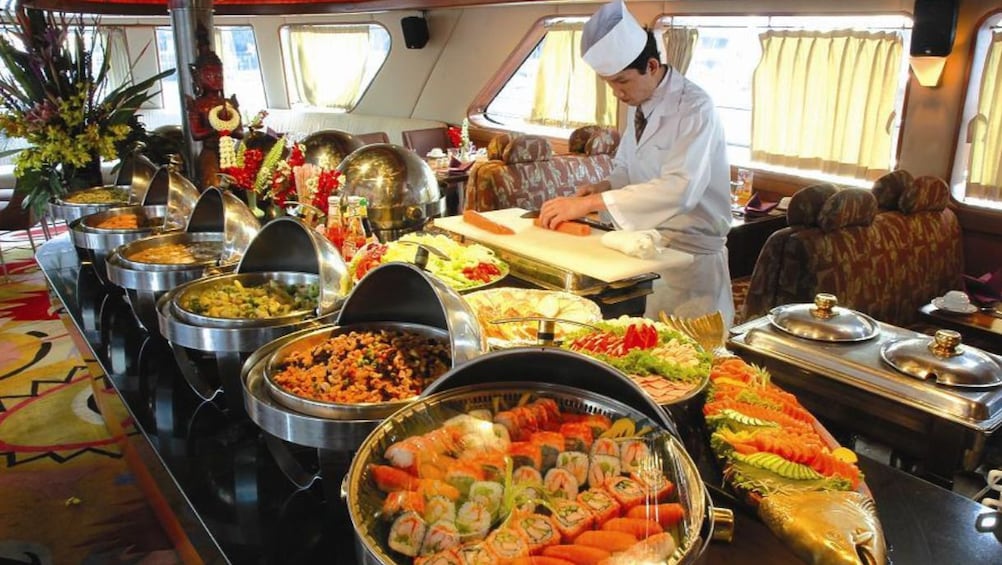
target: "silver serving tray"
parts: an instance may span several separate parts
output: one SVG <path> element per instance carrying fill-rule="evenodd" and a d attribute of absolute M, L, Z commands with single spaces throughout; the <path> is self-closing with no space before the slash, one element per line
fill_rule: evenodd
<path fill-rule="evenodd" d="M 878 322 L 880 333 L 875 339 L 852 343 L 827 343 L 798 338 L 774 328 L 766 318 L 762 317 L 732 328 L 728 345 L 739 353 L 744 350 L 767 356 L 787 364 L 816 374 L 818 378 L 827 378 L 910 407 L 935 417 L 949 420 L 980 432 L 990 432 L 1002 426 L 1002 387 L 991 389 L 964 389 L 939 385 L 906 375 L 887 365 L 880 356 L 883 344 L 925 335 L 916 332 Z"/>
<path fill-rule="evenodd" d="M 414 401 L 417 397 L 390 402 L 370 403 L 333 403 L 306 398 L 289 392 L 274 382 L 273 376 L 293 351 L 311 348 L 325 341 L 331 336 L 344 334 L 354 331 L 379 330 L 404 330 L 418 333 L 427 337 L 440 339 L 444 343 L 449 343 L 448 333 L 441 329 L 417 324 L 398 322 L 372 322 L 340 326 L 325 326 L 301 335 L 277 348 L 265 361 L 264 384 L 269 394 L 279 403 L 286 407 L 301 413 L 319 417 L 340 420 L 374 420 L 384 418 Z"/>
<path fill-rule="evenodd" d="M 58 220 L 62 220 L 68 223 L 85 216 L 109 210 L 114 208 L 133 205 L 131 194 L 126 200 L 101 203 L 81 203 L 67 202 L 60 199 L 53 199 L 49 201 L 48 206 L 49 215 Z M 125 186 L 110 185 L 83 190 L 79 192 L 85 192 L 110 188 L 119 188 L 128 192 L 129 187 Z"/>
<path fill-rule="evenodd" d="M 658 424 L 640 412 L 616 400 L 583 389 L 535 382 L 517 382 L 503 384 L 485 384 L 460 387 L 424 398 L 399 411 L 379 424 L 358 449 L 345 480 L 345 493 L 351 519 L 368 563 L 409 564 L 412 559 L 393 552 L 387 545 L 390 524 L 377 518 L 381 509 L 383 494 L 373 487 L 369 469 L 371 464 L 386 464 L 383 454 L 390 445 L 406 437 L 431 431 L 453 416 L 477 409 L 491 409 L 498 398 L 505 405 L 514 406 L 529 392 L 535 397 L 554 399 L 562 411 L 605 415 L 613 419 L 624 417 L 632 419 L 639 429 L 648 426 L 655 430 L 663 430 Z M 685 510 L 685 520 L 679 525 L 680 543 L 669 563 L 687 564 L 697 562 L 711 536 L 713 508 L 694 462 L 673 434 L 654 432 L 668 455 L 663 461 L 663 473 L 675 483 L 679 499 Z"/>
<path fill-rule="evenodd" d="M 814 341 L 836 343 L 851 343 L 865 341 L 872 339 L 880 333 L 880 325 L 875 319 L 861 312 L 855 312 L 846 308 L 837 306 L 833 310 L 839 313 L 851 313 L 863 320 L 868 331 L 864 334 L 859 336 L 846 336 L 842 337 L 831 335 L 823 335 L 819 333 L 809 337 L 799 335 L 793 331 L 777 322 L 775 318 L 776 312 L 785 306 L 774 307 L 767 316 L 770 324 L 775 328 L 794 337 L 801 339 L 809 339 Z M 819 326 L 823 323 L 819 321 Z"/>
<path fill-rule="evenodd" d="M 69 222 L 71 237 L 75 246 L 84 249 L 110 252 L 120 246 L 140 238 L 147 237 L 163 231 L 163 215 L 165 211 L 165 206 L 123 206 L 88 215 Z M 126 214 L 139 214 L 154 220 L 148 225 L 134 229 L 112 229 L 96 227 L 99 223 L 112 217 Z M 158 225 L 155 220 L 160 220 Z"/>
<path fill-rule="evenodd" d="M 229 318 L 215 317 L 194 313 L 182 305 L 186 298 L 193 294 L 204 291 L 211 287 L 233 284 L 237 280 L 246 287 L 262 286 L 272 280 L 284 285 L 307 284 L 319 285 L 319 278 L 316 274 L 297 272 L 281 272 L 261 272 L 219 275 L 193 281 L 178 289 L 171 301 L 171 312 L 177 319 L 186 323 L 205 327 L 238 328 L 288 324 L 319 315 L 317 308 L 292 311 L 283 315 L 265 318 Z"/>
<path fill-rule="evenodd" d="M 219 242 L 221 254 L 223 250 L 222 247 L 224 239 L 223 232 L 186 232 L 184 233 L 173 233 L 157 235 L 141 239 L 122 246 L 116 251 L 121 267 L 138 271 L 184 271 L 195 270 L 202 271 L 207 267 L 219 264 L 219 254 L 213 258 L 191 263 L 155 263 L 136 261 L 129 258 L 137 253 L 149 249 L 170 244 L 185 243 Z"/>

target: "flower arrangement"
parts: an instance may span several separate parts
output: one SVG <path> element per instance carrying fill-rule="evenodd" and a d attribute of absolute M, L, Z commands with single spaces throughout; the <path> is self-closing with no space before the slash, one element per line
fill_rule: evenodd
<path fill-rule="evenodd" d="M 18 152 L 14 162 L 18 190 L 26 192 L 24 205 L 39 214 L 50 199 L 94 184 L 94 173 L 100 174 L 100 158 L 115 159 L 120 157 L 116 148 L 140 122 L 133 119 L 140 106 L 158 92 L 150 90 L 159 80 L 173 73 L 173 68 L 135 84 L 128 82 L 113 89 L 108 86 L 110 58 L 106 57 L 97 65 L 94 53 L 105 48 L 101 34 L 95 32 L 88 40 L 83 19 L 23 7 L 19 5 L 15 12 L 7 15 L 14 23 L 7 29 L 15 41 L 0 35 L 0 128 L 5 136 L 25 139 L 30 146 Z"/>

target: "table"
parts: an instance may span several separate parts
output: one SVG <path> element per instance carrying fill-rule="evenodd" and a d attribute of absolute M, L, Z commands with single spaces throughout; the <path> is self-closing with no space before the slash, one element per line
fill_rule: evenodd
<path fill-rule="evenodd" d="M 996 354 L 1002 354 L 1002 319 L 988 312 L 980 310 L 971 314 L 957 314 L 944 311 L 929 303 L 920 308 L 920 313 L 925 320 L 939 326 L 961 332 L 964 342 Z"/>
<path fill-rule="evenodd" d="M 40 246 L 37 258 L 57 298 L 66 306 L 65 324 L 86 361 L 97 388 L 111 387 L 117 394 L 95 394 L 100 402 L 124 404 L 116 409 L 103 404 L 102 414 L 115 414 L 126 408 L 131 416 L 121 447 L 141 488 L 185 562 L 276 564 L 356 564 L 354 531 L 340 496 L 340 483 L 353 454 L 285 445 L 306 470 L 318 470 L 322 479 L 310 481 L 285 475 L 268 446 L 277 439 L 265 434 L 244 415 L 223 399 L 204 403 L 186 383 L 166 342 L 141 331 L 120 290 L 102 286 L 90 264 L 81 264 L 66 233 Z M 990 528 L 982 517 L 982 532 L 976 526 L 980 516 L 993 516 L 981 505 L 865 457 L 860 463 L 877 503 L 895 564 L 994 563 L 1002 551 L 1002 525 Z M 705 439 L 691 415 L 679 411 L 676 421 L 692 423 L 682 434 L 718 504 L 738 509 L 733 543 L 714 542 L 707 548 L 705 564 L 801 564 L 752 513 L 742 510 L 720 487 L 719 472 L 707 455 Z"/>
<path fill-rule="evenodd" d="M 774 214 L 753 216 L 732 214 L 731 225 L 727 238 L 728 259 L 730 274 L 732 279 L 751 275 L 759 254 L 769 236 L 774 232 L 787 226 L 786 214 Z"/>

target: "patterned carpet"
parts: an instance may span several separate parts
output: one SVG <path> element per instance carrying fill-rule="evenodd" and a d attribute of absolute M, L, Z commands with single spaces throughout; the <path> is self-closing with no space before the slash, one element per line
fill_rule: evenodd
<path fill-rule="evenodd" d="M 51 305 L 44 278 L 35 264 L 25 231 L 0 233 L 0 240 L 10 276 L 0 282 L 0 502 L 0 564 L 155 564 L 179 562 L 123 459 L 118 444 L 122 438 L 111 436 L 95 401 L 92 381 L 57 312 Z M 123 406 L 121 413 L 109 415 L 121 421 L 129 417 Z M 36 242 L 44 241 L 38 227 Z M 104 389 L 97 394 L 117 394 Z"/>

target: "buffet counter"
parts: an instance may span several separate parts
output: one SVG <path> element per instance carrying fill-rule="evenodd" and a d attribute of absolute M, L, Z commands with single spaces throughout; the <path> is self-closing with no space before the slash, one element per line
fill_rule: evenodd
<path fill-rule="evenodd" d="M 120 289 L 103 285 L 90 263 L 81 263 L 67 234 L 43 244 L 36 257 L 56 296 L 65 306 L 64 320 L 98 388 L 113 387 L 118 395 L 94 395 L 101 400 L 124 403 L 132 417 L 121 448 L 140 486 L 184 563 L 356 563 L 355 534 L 341 496 L 341 482 L 354 454 L 291 445 L 262 432 L 245 414 L 239 398 L 205 401 L 190 388 L 166 341 L 143 331 Z M 981 505 L 862 456 L 859 464 L 874 495 L 893 563 L 987 563 L 997 559 L 1002 545 L 1002 520 Z M 755 516 L 745 510 L 720 487 L 719 471 L 710 460 L 697 420 L 682 411 L 676 414 L 690 453 L 697 462 L 717 504 L 736 511 L 733 542 L 712 542 L 704 555 L 705 563 L 801 563 Z"/>

